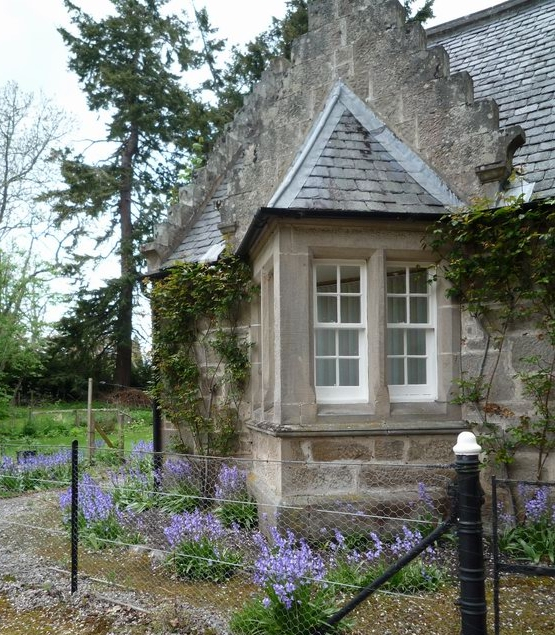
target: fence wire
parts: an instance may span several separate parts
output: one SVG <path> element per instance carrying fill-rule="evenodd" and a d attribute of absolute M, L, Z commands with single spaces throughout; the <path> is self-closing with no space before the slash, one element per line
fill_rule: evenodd
<path fill-rule="evenodd" d="M 158 471 L 149 444 L 139 443 L 126 455 L 98 447 L 92 466 L 80 455 L 78 524 L 79 534 L 79 585 L 100 585 L 108 593 L 130 589 L 145 607 L 165 611 L 177 625 L 188 615 L 202 616 L 213 630 L 198 631 L 250 635 L 279 632 L 303 635 L 314 631 L 441 522 L 450 511 L 450 486 L 455 475 L 451 466 L 364 465 L 353 462 L 324 464 L 241 460 L 165 454 Z M 69 586 L 71 566 L 70 517 L 71 503 L 69 449 L 50 448 L 47 454 L 17 454 L 16 448 L 5 448 L 0 465 L 0 520 L 1 543 L 15 545 L 41 566 L 67 572 Z M 458 632 L 456 537 L 447 536 L 402 570 L 381 589 L 341 622 L 336 632 L 396 634 L 400 633 L 449 635 Z M 346 473 L 366 478 L 360 494 L 329 497 L 311 495 L 315 478 L 324 483 Z M 297 484 L 287 502 L 277 492 L 264 489 L 268 474 L 277 474 L 280 483 Z M 15 496 L 34 502 L 23 510 L 9 505 Z M 507 633 L 528 632 L 508 629 Z"/>
<path fill-rule="evenodd" d="M 415 466 L 407 483 L 407 468 L 390 466 L 376 474 L 375 488 L 361 496 L 321 500 L 298 488 L 299 496 L 289 505 L 270 497 L 256 500 L 253 493 L 260 492 L 257 474 L 279 470 L 282 481 L 302 478 L 303 469 L 315 470 L 314 464 L 243 461 L 167 454 L 157 472 L 149 445 L 139 444 L 125 456 L 99 447 L 92 466 L 81 457 L 79 488 L 79 578 L 148 594 L 153 605 L 172 599 L 219 615 L 229 633 L 253 634 L 262 619 L 276 622 L 283 632 L 305 633 L 317 626 L 439 523 L 449 506 L 447 486 L 453 476 L 450 468 Z M 54 565 L 70 572 L 69 526 L 71 506 L 69 451 L 65 449 L 42 454 L 7 453 L 1 460 L 0 495 L 20 495 L 31 490 L 58 490 L 44 499 L 39 519 L 21 521 L 3 516 L 0 521 L 3 531 L 18 534 L 23 523 L 30 538 L 25 544 L 40 559 L 49 553 Z M 384 604 L 393 605 L 416 618 L 428 596 L 444 586 L 453 589 L 452 545 L 439 550 L 429 550 L 419 561 L 406 568 L 383 589 Z M 351 628 L 370 633 L 369 625 L 377 624 L 374 612 L 384 605 L 373 601 L 358 609 L 350 619 Z M 360 470 L 356 464 L 334 464 L 333 469 Z M 269 623 L 265 627 L 269 633 L 276 627 Z M 326 467 L 316 466 L 325 477 Z"/>
<path fill-rule="evenodd" d="M 555 599 L 555 483 L 501 479 L 492 477 L 492 546 L 494 625 L 494 634 L 510 632 L 513 622 L 506 608 L 518 604 L 518 590 L 526 586 L 536 609 L 529 621 L 529 633 L 540 632 L 544 626 L 555 632 L 555 618 L 549 608 Z"/>

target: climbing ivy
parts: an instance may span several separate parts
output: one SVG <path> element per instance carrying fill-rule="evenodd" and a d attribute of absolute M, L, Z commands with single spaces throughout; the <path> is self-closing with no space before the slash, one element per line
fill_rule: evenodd
<path fill-rule="evenodd" d="M 154 318 L 153 353 L 156 375 L 153 392 L 164 412 L 177 428 L 184 444 L 192 451 L 205 455 L 224 455 L 232 450 L 238 430 L 239 411 L 250 372 L 249 344 L 239 330 L 240 311 L 252 298 L 256 290 L 252 283 L 249 266 L 227 251 L 216 263 L 183 263 L 175 265 L 162 277 L 153 281 L 150 292 Z M 188 439 L 192 439 L 194 447 L 188 446 Z"/>
<path fill-rule="evenodd" d="M 489 458 L 496 463 L 511 466 L 519 447 L 535 448 L 537 454 L 536 473 L 538 480 L 548 456 L 555 448 L 555 415 L 553 401 L 555 386 L 555 200 L 527 203 L 515 199 L 500 207 L 492 208 L 484 201 L 459 212 L 446 215 L 432 228 L 428 244 L 443 260 L 442 273 L 451 285 L 447 295 L 457 300 L 475 319 L 483 331 L 486 343 L 480 368 L 475 375 L 464 374 L 459 383 L 458 403 L 473 404 L 479 417 L 480 440 Z M 544 344 L 541 354 L 519 359 L 522 370 L 514 376 L 520 381 L 523 396 L 533 405 L 531 411 L 519 415 L 492 401 L 494 379 L 499 375 L 502 356 L 506 351 L 510 329 L 527 323 L 533 325 L 535 337 Z"/>

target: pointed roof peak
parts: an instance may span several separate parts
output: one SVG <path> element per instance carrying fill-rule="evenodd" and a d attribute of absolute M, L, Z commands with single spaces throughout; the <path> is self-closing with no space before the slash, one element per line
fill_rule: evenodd
<path fill-rule="evenodd" d="M 413 213 L 436 211 L 445 206 L 459 206 L 463 203 L 445 184 L 439 176 L 423 161 L 421 157 L 395 135 L 370 107 L 339 80 L 333 87 L 324 108 L 312 128 L 285 178 L 269 202 L 268 207 L 310 207 L 316 209 L 346 209 L 372 212 Z"/>

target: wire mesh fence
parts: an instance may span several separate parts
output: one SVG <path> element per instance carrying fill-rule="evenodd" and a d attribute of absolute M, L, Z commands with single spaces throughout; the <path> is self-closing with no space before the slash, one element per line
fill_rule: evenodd
<path fill-rule="evenodd" d="M 505 632 L 512 627 L 511 619 L 505 615 L 505 606 L 513 601 L 514 579 L 518 578 L 518 586 L 528 583 L 529 593 L 533 595 L 533 601 L 537 609 L 537 622 L 530 632 L 534 632 L 542 626 L 542 616 L 555 595 L 555 483 L 551 482 L 519 481 L 492 477 L 492 540 L 494 620 L 494 631 L 496 635 Z M 548 626 L 551 630 L 555 630 L 555 619 L 552 614 Z M 507 584 L 507 574 L 512 576 L 511 584 Z M 531 583 L 530 578 L 536 578 Z"/>
<path fill-rule="evenodd" d="M 256 462 L 172 454 L 156 461 L 149 444 L 139 443 L 126 455 L 99 447 L 91 464 L 79 455 L 79 502 L 76 511 L 79 539 L 78 578 L 146 594 L 153 605 L 174 600 L 218 616 L 220 631 L 244 635 L 276 632 L 311 633 L 443 520 L 450 508 L 448 487 L 454 476 L 450 466 L 386 466 L 376 471 L 373 484 L 363 495 L 332 498 L 310 496 L 301 486 L 315 476 L 307 473 L 316 470 L 323 480 L 331 466 L 322 464 Z M 41 503 L 37 518 L 0 517 L 0 527 L 16 536 L 21 533 L 20 523 L 26 527 L 24 545 L 40 559 L 46 558 L 51 566 L 71 572 L 71 547 L 70 532 L 72 503 L 70 450 L 53 448 L 41 453 L 27 454 L 5 447 L 0 468 L 0 496 L 5 497 L 41 490 Z M 394 607 L 401 621 L 419 621 L 427 603 L 432 611 L 439 589 L 447 599 L 447 611 L 455 617 L 456 576 L 453 539 L 449 537 L 398 572 L 381 589 L 380 602 L 368 601 L 341 622 L 354 633 L 385 632 L 379 626 L 385 606 Z M 281 482 L 299 482 L 297 498 L 286 503 L 273 492 L 261 497 L 257 474 L 279 470 Z M 360 472 L 360 464 L 335 462 L 332 467 Z"/>
<path fill-rule="evenodd" d="M 350 462 L 311 463 L 238 460 L 170 454 L 155 457 L 149 444 L 138 443 L 126 454 L 99 447 L 91 464 L 84 453 L 78 452 L 79 505 L 72 508 L 71 449 L 55 447 L 38 450 L 4 445 L 0 462 L 0 531 L 2 546 L 22 553 L 37 570 L 64 572 L 70 585 L 73 561 L 80 585 L 112 591 L 131 590 L 145 608 L 156 609 L 164 605 L 171 624 L 184 624 L 191 614 L 207 626 L 198 632 L 249 635 L 268 633 L 315 633 L 333 616 L 450 515 L 452 466 L 379 465 Z M 488 620 L 497 633 L 547 633 L 553 630 L 555 515 L 554 484 L 503 482 L 493 487 L 498 545 L 494 555 L 492 596 L 498 600 Z M 353 633 L 422 633 L 451 634 L 459 631 L 457 538 L 449 533 L 395 575 L 337 624 L 337 631 Z M 358 494 L 330 495 L 343 483 L 352 484 L 354 477 L 364 484 Z M 71 540 L 71 510 L 78 532 L 78 562 Z M 525 566 L 548 571 L 532 582 L 523 573 Z M 267 482 L 279 483 L 269 491 Z"/>

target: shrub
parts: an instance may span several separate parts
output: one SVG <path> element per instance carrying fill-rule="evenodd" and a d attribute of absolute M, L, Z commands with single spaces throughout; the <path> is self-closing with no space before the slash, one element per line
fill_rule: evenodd
<path fill-rule="evenodd" d="M 504 517 L 506 525 L 501 532 L 499 540 L 499 547 L 501 551 L 514 558 L 538 564 L 543 562 L 555 565 L 555 505 L 549 506 L 549 491 L 547 487 L 539 487 L 520 485 L 517 491 L 523 500 L 524 516 L 521 522 L 515 523 L 513 518 Z"/>
<path fill-rule="evenodd" d="M 213 514 L 205 513 L 198 510 L 174 515 L 169 526 L 163 530 L 167 540 L 172 550 L 166 564 L 178 577 L 193 580 L 220 582 L 230 577 L 234 574 L 242 559 L 236 551 L 226 546 L 226 540 L 229 532 Z"/>
<path fill-rule="evenodd" d="M 254 582 L 263 590 L 263 596 L 254 599 L 244 605 L 242 609 L 233 616 L 230 624 L 231 632 L 243 635 L 275 635 L 285 633 L 310 633 L 322 626 L 335 611 L 333 592 L 324 582 L 326 571 L 323 559 L 312 551 L 307 542 L 302 539 L 297 539 L 289 529 L 284 536 L 280 535 L 276 528 L 271 528 L 271 543 L 260 533 L 255 536 L 260 552 L 254 566 Z"/>
<path fill-rule="evenodd" d="M 125 514 L 118 509 L 111 494 L 103 490 L 90 475 L 85 474 L 81 480 L 79 486 L 78 516 L 79 538 L 82 543 L 94 549 L 101 549 L 112 546 L 116 543 L 138 543 L 140 537 L 137 531 L 131 528 L 134 517 L 130 514 Z M 60 495 L 60 505 L 64 514 L 63 518 L 64 526 L 69 527 L 71 504 L 71 487 Z"/>
<path fill-rule="evenodd" d="M 218 475 L 214 494 L 219 504 L 214 512 L 226 527 L 236 526 L 245 529 L 254 529 L 258 523 L 258 512 L 257 505 L 248 493 L 246 484 L 247 470 L 241 470 L 236 466 L 230 466 L 223 464 Z"/>

